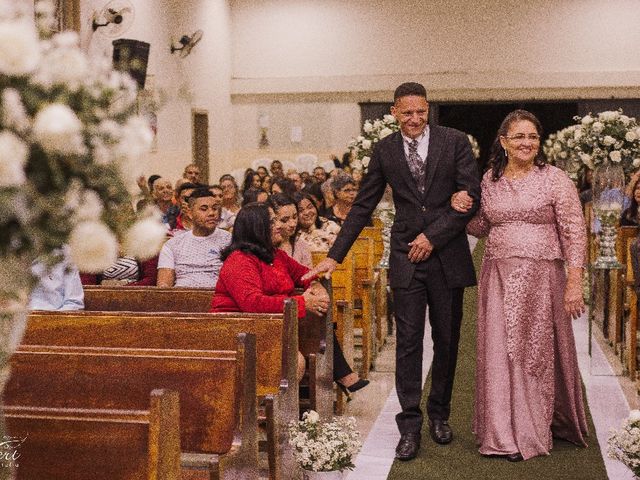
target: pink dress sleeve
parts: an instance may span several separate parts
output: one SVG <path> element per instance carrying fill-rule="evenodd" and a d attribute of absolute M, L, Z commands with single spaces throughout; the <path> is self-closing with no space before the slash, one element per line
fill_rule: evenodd
<path fill-rule="evenodd" d="M 556 218 L 556 225 L 561 248 L 564 257 L 569 267 L 583 267 L 585 262 L 587 239 L 585 222 L 576 187 L 566 174 L 558 169 L 553 179 L 554 205 L 554 210 Z"/>

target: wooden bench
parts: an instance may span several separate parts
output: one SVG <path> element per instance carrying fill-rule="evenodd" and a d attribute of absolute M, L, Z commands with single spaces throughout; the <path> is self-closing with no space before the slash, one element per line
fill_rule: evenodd
<path fill-rule="evenodd" d="M 195 478 L 234 479 L 238 478 L 257 479 L 258 475 L 255 364 L 255 336 L 241 333 L 237 338 L 237 351 L 84 347 L 46 345 L 22 345 L 11 359 L 13 374 L 5 390 L 5 402 L 10 405 L 61 408 L 86 408 L 136 410 L 144 408 L 149 391 L 159 387 L 177 391 L 180 396 L 180 430 L 181 462 L 183 470 Z"/>
<path fill-rule="evenodd" d="M 115 312 L 129 311 L 134 312 L 178 312 L 205 313 L 209 311 L 214 290 L 208 289 L 109 286 L 85 287 L 85 310 Z M 296 315 L 292 311 L 287 318 L 296 325 L 287 326 L 287 332 L 283 332 L 282 339 L 290 342 L 291 336 L 297 336 L 299 349 L 309 360 L 309 375 L 310 391 L 309 408 L 316 410 L 324 418 L 330 418 L 333 412 L 331 399 L 332 381 L 327 382 L 326 378 L 332 377 L 332 350 L 327 351 L 328 347 L 332 348 L 332 317 L 323 318 L 310 316 L 298 322 Z M 261 362 L 265 359 L 260 354 L 264 343 L 258 339 L 258 357 Z M 258 368 L 258 390 L 261 391 L 261 368 Z M 267 330 L 267 334 L 272 336 L 274 332 Z M 237 313 L 232 315 L 237 316 L 246 314 Z M 290 355 L 295 355 L 296 349 Z M 329 289 L 325 281 L 325 287 Z"/>
<path fill-rule="evenodd" d="M 382 229 L 382 221 L 378 218 L 374 218 L 374 227 L 365 227 L 361 233 L 361 236 L 372 238 L 374 242 L 374 256 L 373 254 L 374 270 L 376 275 L 375 296 L 375 310 L 374 314 L 375 322 L 375 340 L 377 351 L 381 350 L 385 343 L 388 330 L 387 322 L 388 320 L 387 307 L 387 290 L 388 280 L 387 269 L 379 266 L 384 251 L 384 247 Z"/>
<path fill-rule="evenodd" d="M 267 425 L 267 448 L 271 478 L 282 478 L 283 473 L 295 467 L 286 436 L 286 426 L 289 421 L 298 419 L 299 413 L 298 383 L 296 376 L 298 337 L 297 307 L 294 300 L 288 300 L 283 314 L 216 313 L 212 314 L 196 313 L 140 312 L 31 312 L 23 343 L 31 344 L 147 348 L 207 349 L 228 350 L 235 348 L 235 335 L 244 332 L 255 334 L 257 338 L 257 394 L 265 406 L 264 420 Z M 310 357 L 310 372 L 320 372 L 311 380 L 318 385 L 310 393 L 325 418 L 330 414 L 331 403 L 325 406 L 332 387 L 331 370 L 332 339 L 329 335 L 329 345 L 324 344 L 315 347 L 326 351 L 320 359 Z M 316 328 L 324 326 L 325 322 L 315 321 Z"/>
<path fill-rule="evenodd" d="M 157 389 L 152 391 L 146 409 L 126 410 L 83 408 L 37 407 L 21 405 L 5 405 L 4 416 L 7 428 L 12 437 L 25 440 L 15 450 L 19 456 L 16 468 L 17 480 L 83 480 L 89 478 L 96 480 L 175 480 L 180 478 L 180 451 L 179 408 L 178 393 Z"/>

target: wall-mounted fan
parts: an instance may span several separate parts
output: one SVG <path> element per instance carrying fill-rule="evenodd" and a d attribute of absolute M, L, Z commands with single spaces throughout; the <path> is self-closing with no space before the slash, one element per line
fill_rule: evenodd
<path fill-rule="evenodd" d="M 172 41 L 170 47 L 171 53 L 178 51 L 181 58 L 188 56 L 193 48 L 201 39 L 203 34 L 203 30 L 197 30 L 190 36 L 186 35 L 182 36 L 178 42 Z"/>
<path fill-rule="evenodd" d="M 99 11 L 94 11 L 92 19 L 92 28 L 94 32 L 100 29 L 100 33 L 108 37 L 112 38 L 120 36 L 126 32 L 131 26 L 134 20 L 134 8 L 132 4 L 129 0 L 113 0 L 108 3 Z"/>

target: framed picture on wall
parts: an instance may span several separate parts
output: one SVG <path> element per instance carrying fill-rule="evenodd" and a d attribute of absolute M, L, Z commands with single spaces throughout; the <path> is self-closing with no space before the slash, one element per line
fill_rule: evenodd
<path fill-rule="evenodd" d="M 153 137 L 151 147 L 151 152 L 157 152 L 158 120 L 158 102 L 154 84 L 154 75 L 147 75 L 145 83 L 145 88 L 139 91 L 137 100 L 138 112 L 139 115 L 146 119 L 153 133 Z"/>

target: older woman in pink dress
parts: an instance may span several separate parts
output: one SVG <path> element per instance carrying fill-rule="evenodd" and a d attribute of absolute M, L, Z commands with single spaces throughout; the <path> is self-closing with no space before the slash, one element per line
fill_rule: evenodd
<path fill-rule="evenodd" d="M 505 456 L 509 461 L 518 461 L 541 455 L 548 455 L 552 447 L 552 435 L 586 447 L 587 426 L 571 320 L 583 314 L 582 276 L 586 247 L 585 225 L 576 189 L 564 171 L 545 163 L 540 148 L 541 124 L 534 115 L 524 110 L 516 110 L 507 116 L 499 129 L 492 154 L 490 170 L 483 177 L 480 213 L 467 226 L 468 233 L 478 237 L 488 236 L 479 283 L 475 409 L 473 427 L 480 454 Z M 463 191 L 452 198 L 452 207 L 463 212 L 471 200 Z"/>

